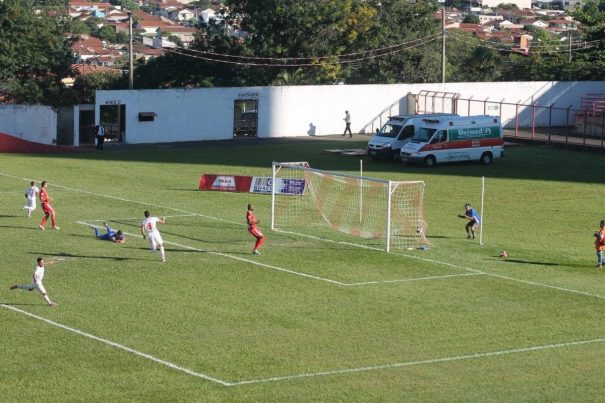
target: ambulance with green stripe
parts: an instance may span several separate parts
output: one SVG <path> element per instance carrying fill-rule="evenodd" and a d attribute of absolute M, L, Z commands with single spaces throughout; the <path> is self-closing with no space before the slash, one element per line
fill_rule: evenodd
<path fill-rule="evenodd" d="M 464 161 L 478 161 L 484 164 L 490 164 L 494 159 L 503 157 L 503 133 L 500 118 L 495 116 L 480 115 L 480 116 L 432 118 L 423 119 L 411 140 L 401 148 L 400 157 L 401 161 L 412 164 L 421 163 L 429 167 L 438 163 Z"/>

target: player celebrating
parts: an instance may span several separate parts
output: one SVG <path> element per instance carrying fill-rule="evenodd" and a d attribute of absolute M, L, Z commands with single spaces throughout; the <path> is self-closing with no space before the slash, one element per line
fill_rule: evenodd
<path fill-rule="evenodd" d="M 100 234 L 98 227 L 93 227 L 97 239 L 105 240 L 109 240 L 116 243 L 121 244 L 125 243 L 126 237 L 121 230 L 117 230 L 111 229 L 105 222 L 103 224 L 108 232 L 104 234 Z"/>
<path fill-rule="evenodd" d="M 51 204 L 52 203 L 52 199 L 48 193 L 47 186 L 47 181 L 41 181 L 41 189 L 39 195 L 43 211 L 44 211 L 45 215 L 42 219 L 39 226 L 40 230 L 45 230 L 45 226 L 48 219 L 50 216 L 52 225 L 52 229 L 57 230 L 61 229 L 56 225 L 56 214 Z"/>
<path fill-rule="evenodd" d="M 473 209 L 469 203 L 464 204 L 465 213 L 458 216 L 461 218 L 465 218 L 469 220 L 465 226 L 467 234 L 467 239 L 475 239 L 475 231 L 477 227 L 481 221 L 479 214 Z"/>
<path fill-rule="evenodd" d="M 32 212 L 36 209 L 36 198 L 38 197 L 39 193 L 39 188 L 35 185 L 35 181 L 31 181 L 30 185 L 32 186 L 26 190 L 25 193 L 25 197 L 27 201 L 27 204 L 22 208 L 28 210 L 28 217 L 31 217 Z"/>
<path fill-rule="evenodd" d="M 258 229 L 257 224 L 261 221 L 256 219 L 253 213 L 254 210 L 252 205 L 248 203 L 246 218 L 248 226 L 248 231 L 256 238 L 256 242 L 252 253 L 259 255 L 262 253 L 258 250 L 263 243 L 265 238 L 262 232 Z"/>
<path fill-rule="evenodd" d="M 145 218 L 140 226 L 143 239 L 148 238 L 151 248 L 154 252 L 158 246 L 160 249 L 162 262 L 166 261 L 165 255 L 165 251 L 162 237 L 157 227 L 157 223 L 164 224 L 166 219 L 165 217 L 152 217 L 149 211 L 145 211 L 144 214 Z"/>
<path fill-rule="evenodd" d="M 49 307 L 50 306 L 54 307 L 58 305 L 50 300 L 44 287 L 42 282 L 44 275 L 45 267 L 45 263 L 43 258 L 39 257 L 33 274 L 33 281 L 31 284 L 23 285 L 12 285 L 9 290 L 21 289 L 31 291 L 38 289 L 42 293 L 43 297 Z M 48 264 L 54 263 L 56 261 L 49 261 Z"/>

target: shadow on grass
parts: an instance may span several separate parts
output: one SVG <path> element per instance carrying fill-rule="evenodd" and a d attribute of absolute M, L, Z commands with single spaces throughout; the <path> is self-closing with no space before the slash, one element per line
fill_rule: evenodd
<path fill-rule="evenodd" d="M 40 154 L 35 157 L 88 160 L 110 161 L 114 163 L 121 161 L 135 161 L 155 163 L 195 164 L 240 167 L 229 172 L 206 172 L 209 173 L 231 173 L 248 174 L 249 168 L 265 168 L 270 176 L 270 161 L 308 161 L 312 167 L 327 170 L 359 172 L 359 159 L 325 153 L 326 149 L 343 147 L 365 149 L 370 136 L 362 138 L 358 141 L 344 141 L 332 135 L 327 138 L 312 138 L 306 137 L 288 138 L 256 139 L 243 142 L 235 140 L 226 140 L 168 144 L 118 145 L 103 153 Z M 543 180 L 595 183 L 605 183 L 605 176 L 601 168 L 605 158 L 603 154 L 587 153 L 575 150 L 555 148 L 541 144 L 512 147 L 506 150 L 506 157 L 486 166 L 475 163 L 443 164 L 430 169 L 398 163 L 376 163 L 364 155 L 364 174 L 372 178 L 372 172 L 398 174 L 412 174 L 417 176 L 438 175 Z M 161 153 L 156 152 L 161 147 Z"/>
<path fill-rule="evenodd" d="M 65 258 L 75 258 L 98 259 L 103 259 L 117 261 L 144 260 L 142 259 L 129 257 L 109 256 L 90 255 L 78 254 L 66 253 L 62 252 L 58 253 L 34 252 L 29 252 L 30 255 L 43 256 L 49 256 Z"/>
<path fill-rule="evenodd" d="M 551 266 L 561 266 L 561 265 L 557 263 L 547 262 L 536 261 L 532 261 L 517 259 L 512 259 L 506 258 L 508 259 L 499 259 L 501 260 L 508 263 L 530 264 L 532 265 Z"/>

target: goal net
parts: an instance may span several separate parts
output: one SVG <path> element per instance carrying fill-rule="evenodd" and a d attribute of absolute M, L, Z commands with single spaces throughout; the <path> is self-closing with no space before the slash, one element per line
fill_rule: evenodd
<path fill-rule="evenodd" d="M 427 226 L 423 216 L 424 181 L 391 181 L 344 174 L 310 168 L 307 163 L 273 162 L 272 206 L 271 229 L 317 238 L 362 245 L 367 247 L 389 251 L 418 247 L 429 243 L 425 235 Z"/>

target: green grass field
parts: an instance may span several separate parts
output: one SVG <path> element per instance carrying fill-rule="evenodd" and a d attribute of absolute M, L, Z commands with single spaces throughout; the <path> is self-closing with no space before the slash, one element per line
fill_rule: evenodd
<path fill-rule="evenodd" d="M 425 210 L 431 249 L 392 254 L 270 231 L 270 196 L 196 191 L 201 173 L 271 176 L 271 161 L 309 161 L 312 167 L 356 174 L 360 159 L 328 155 L 322 150 L 342 146 L 337 140 L 258 140 L 187 145 L 126 147 L 62 155 L 2 155 L 0 162 L 0 241 L 3 245 L 0 278 L 0 401 L 91 402 L 134 401 L 572 401 L 604 401 L 605 386 L 605 272 L 597 269 L 592 235 L 605 215 L 605 156 L 529 145 L 507 148 L 506 157 L 487 167 L 475 164 L 444 165 L 429 169 L 364 160 L 364 175 L 385 179 L 426 181 Z M 40 206 L 30 220 L 25 215 L 23 194 L 31 179 L 48 180 L 61 231 L 39 231 Z M 486 178 L 483 244 L 465 239 L 464 221 L 457 217 L 466 201 L 479 207 L 482 175 Z M 168 249 L 165 264 L 137 233 L 145 209 L 168 218 L 160 228 Z M 63 259 L 47 267 L 44 283 L 57 308 L 48 308 L 38 292 L 8 291 L 11 284 L 29 282 L 37 256 Z M 250 254 L 254 241 L 245 228 L 246 203 L 253 203 L 267 238 L 261 257 Z M 92 227 L 105 222 L 130 234 L 124 246 L 94 239 Z M 501 249 L 510 253 L 505 261 L 497 256 Z M 346 146 L 366 146 L 363 141 Z"/>

